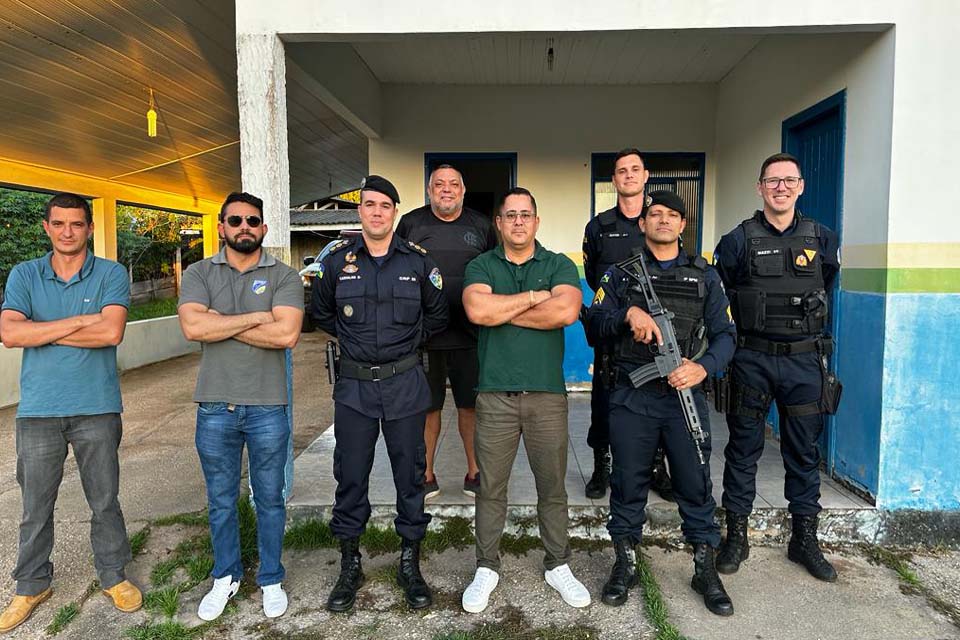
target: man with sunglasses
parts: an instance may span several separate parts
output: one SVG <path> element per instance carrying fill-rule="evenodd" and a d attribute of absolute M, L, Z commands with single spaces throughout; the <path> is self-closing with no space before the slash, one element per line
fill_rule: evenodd
<path fill-rule="evenodd" d="M 295 346 L 299 338 L 303 309 L 302 283 L 296 271 L 261 248 L 268 227 L 263 223 L 263 201 L 251 194 L 234 192 L 228 195 L 221 208 L 218 230 L 225 245 L 217 255 L 191 265 L 183 274 L 178 310 L 182 331 L 188 340 L 202 342 L 203 350 L 194 399 L 198 403 L 196 445 L 206 483 L 209 507 L 209 523 L 214 554 L 213 586 L 200 603 L 197 616 L 207 621 L 219 618 L 229 599 L 237 593 L 244 570 L 241 560 L 237 509 L 242 453 L 246 445 L 257 520 L 259 563 L 257 582 L 262 588 L 262 605 L 266 617 L 280 617 L 287 609 L 287 597 L 280 584 L 285 576 L 281 555 L 286 513 L 282 492 L 289 434 L 285 350 Z"/>
<path fill-rule="evenodd" d="M 726 411 L 730 438 L 725 450 L 722 504 L 726 512 L 727 535 L 717 558 L 717 570 L 732 575 L 749 554 L 747 535 L 748 518 L 755 498 L 758 462 L 764 449 L 765 421 L 771 402 L 776 400 L 781 428 L 780 448 L 786 473 L 784 492 L 793 521 L 787 558 L 804 566 L 817 579 L 834 582 L 838 574 L 823 555 L 817 540 L 820 488 L 818 440 L 823 428 L 823 412 L 832 411 L 839 396 L 836 379 L 827 371 L 827 358 L 832 351 L 832 340 L 828 334 L 828 296 L 840 267 L 838 237 L 832 230 L 800 213 L 795 206 L 805 187 L 798 158 L 782 152 L 763 160 L 756 188 L 764 207 L 720 239 L 713 260 L 729 295 L 733 317 L 737 326 L 737 348 L 729 373 L 729 393 L 716 395 L 729 398 L 728 405 L 717 408 Z"/>
<path fill-rule="evenodd" d="M 423 248 L 398 236 L 393 229 L 400 197 L 391 181 L 372 174 L 361 183 L 359 212 L 362 234 L 335 245 L 323 260 L 309 308 L 319 326 L 338 338 L 340 350 L 337 381 L 334 388 L 334 475 L 337 485 L 330 529 L 341 545 L 341 573 L 327 600 L 328 611 L 349 612 L 364 581 L 359 542 L 371 513 L 367 490 L 377 441 L 382 430 L 390 460 L 397 497 L 396 530 L 402 540 L 397 579 L 409 608 L 420 609 L 432 605 L 432 594 L 420 571 L 420 545 L 431 516 L 424 512 L 425 417 L 432 399 L 418 351 L 424 343 L 446 327 L 449 315 L 440 269 Z"/>
<path fill-rule="evenodd" d="M 499 582 L 500 558 L 499 549 L 507 508 L 507 486 L 521 436 L 536 480 L 538 526 L 545 550 L 544 579 L 572 607 L 589 606 L 590 594 L 569 569 L 571 554 L 567 533 L 568 507 L 565 485 L 568 445 L 568 409 L 563 371 L 564 328 L 578 320 L 582 298 L 576 266 L 566 255 L 549 251 L 535 240 L 540 221 L 533 194 L 518 186 L 508 191 L 498 204 L 496 222 L 503 244 L 471 260 L 465 271 L 463 302 L 469 320 L 479 326 L 479 379 L 475 444 L 480 476 L 480 490 L 476 498 L 476 538 L 477 568 L 475 577 L 462 596 L 462 606 L 468 612 L 479 613 L 487 607 L 490 595 Z"/>

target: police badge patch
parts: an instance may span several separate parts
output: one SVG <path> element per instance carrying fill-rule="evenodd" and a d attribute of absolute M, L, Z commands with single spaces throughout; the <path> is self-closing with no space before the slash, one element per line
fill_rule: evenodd
<path fill-rule="evenodd" d="M 430 281 L 436 289 L 441 290 L 443 285 L 442 278 L 441 274 L 438 268 L 434 267 L 431 271 L 428 276 Z"/>

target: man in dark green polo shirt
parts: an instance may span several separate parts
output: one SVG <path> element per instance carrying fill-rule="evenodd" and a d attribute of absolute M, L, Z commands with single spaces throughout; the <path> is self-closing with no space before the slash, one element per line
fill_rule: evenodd
<path fill-rule="evenodd" d="M 576 322 L 581 304 L 578 270 L 567 256 L 546 250 L 535 238 L 539 223 L 535 199 L 527 189 L 515 188 L 507 192 L 497 208 L 496 223 L 504 243 L 474 259 L 466 267 L 463 300 L 468 319 L 479 326 L 479 379 L 475 444 L 481 487 L 476 499 L 477 573 L 461 599 L 467 612 L 482 612 L 499 580 L 499 546 L 506 515 L 508 482 L 521 434 L 538 489 L 538 523 L 545 550 L 545 579 L 571 607 L 589 606 L 590 594 L 569 570 L 570 549 L 567 537 L 568 509 L 565 487 L 568 442 L 566 393 L 562 367 L 564 348 L 563 327 Z"/>

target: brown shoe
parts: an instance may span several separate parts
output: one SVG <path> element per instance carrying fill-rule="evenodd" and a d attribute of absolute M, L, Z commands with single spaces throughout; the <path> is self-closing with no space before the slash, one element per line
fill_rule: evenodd
<path fill-rule="evenodd" d="M 48 588 L 41 593 L 32 596 L 16 595 L 0 616 L 0 633 L 5 633 L 15 628 L 27 620 L 38 605 L 50 598 L 52 594 L 52 588 Z"/>
<path fill-rule="evenodd" d="M 110 588 L 103 591 L 103 593 L 112 599 L 115 607 L 122 612 L 133 612 L 139 610 L 142 605 L 142 595 L 140 590 L 127 579 Z"/>

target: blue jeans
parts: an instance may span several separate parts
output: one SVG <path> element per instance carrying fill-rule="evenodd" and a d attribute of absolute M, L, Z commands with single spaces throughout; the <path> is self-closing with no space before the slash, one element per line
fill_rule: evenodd
<path fill-rule="evenodd" d="M 282 492 L 290 431 L 286 405 L 229 405 L 225 403 L 200 403 L 197 412 L 196 446 L 206 482 L 209 510 L 209 520 L 214 556 L 213 578 L 220 578 L 229 575 L 238 580 L 243 574 L 240 549 L 237 507 L 243 446 L 247 446 L 251 484 L 254 490 L 260 562 L 257 578 L 258 585 L 269 585 L 281 582 L 285 575 L 281 559 L 286 514 Z"/>

